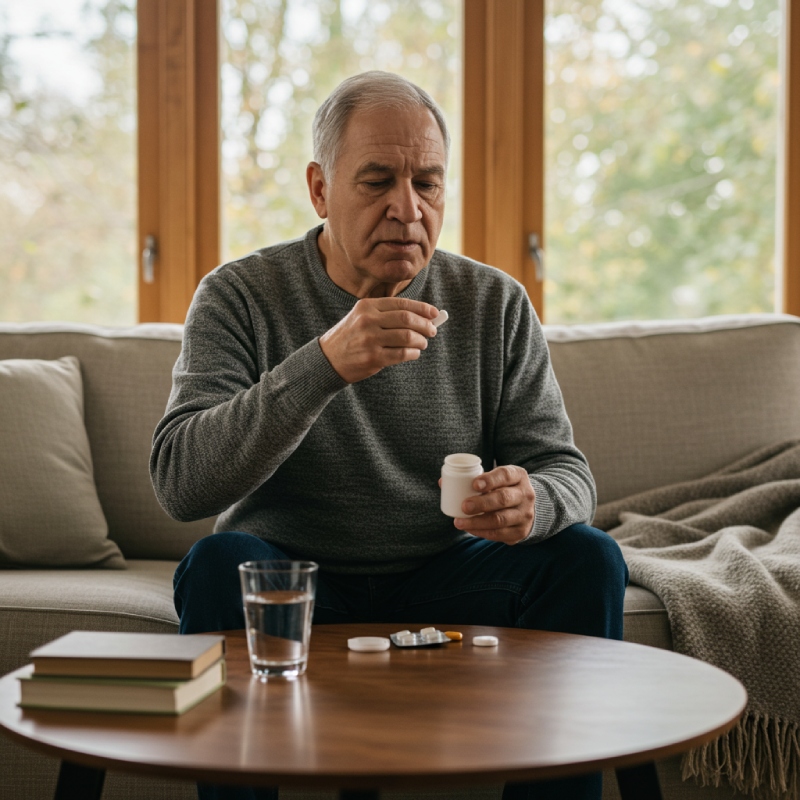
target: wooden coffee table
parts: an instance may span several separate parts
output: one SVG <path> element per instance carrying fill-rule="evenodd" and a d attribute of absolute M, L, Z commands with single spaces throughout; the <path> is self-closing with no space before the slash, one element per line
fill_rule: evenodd
<path fill-rule="evenodd" d="M 733 726 L 745 707 L 747 693 L 736 679 L 709 665 L 665 650 L 594 638 L 515 629 L 460 626 L 465 641 L 431 648 L 359 653 L 347 650 L 347 638 L 362 635 L 388 635 L 404 626 L 392 624 L 314 626 L 307 674 L 296 681 L 258 682 L 250 677 L 244 632 L 228 632 L 228 682 L 225 688 L 179 717 L 147 716 L 19 709 L 18 676 L 31 668 L 27 666 L 0 679 L 0 726 L 21 743 L 63 760 L 55 798 L 100 798 L 105 769 L 156 774 L 213 783 L 338 788 L 345 798 L 377 796 L 377 789 L 457 786 L 545 779 L 615 767 L 623 798 L 660 798 L 654 761 L 709 741 Z M 472 646 L 473 635 L 495 634 L 501 643 L 492 649 Z"/>

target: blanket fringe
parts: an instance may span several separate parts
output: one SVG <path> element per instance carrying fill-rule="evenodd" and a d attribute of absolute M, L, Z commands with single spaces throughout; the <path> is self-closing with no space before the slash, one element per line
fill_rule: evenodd
<path fill-rule="evenodd" d="M 734 728 L 714 741 L 686 753 L 683 758 L 682 773 L 684 779 L 694 778 L 702 785 L 719 786 L 726 782 L 738 791 L 759 798 L 794 799 L 800 797 L 800 724 L 754 712 L 744 715 Z"/>

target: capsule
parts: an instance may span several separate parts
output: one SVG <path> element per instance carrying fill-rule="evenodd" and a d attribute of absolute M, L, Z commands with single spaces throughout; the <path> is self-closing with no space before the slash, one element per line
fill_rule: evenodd
<path fill-rule="evenodd" d="M 463 639 L 463 635 L 461 632 L 453 631 L 445 631 L 444 634 L 447 638 L 453 641 L 460 641 Z"/>

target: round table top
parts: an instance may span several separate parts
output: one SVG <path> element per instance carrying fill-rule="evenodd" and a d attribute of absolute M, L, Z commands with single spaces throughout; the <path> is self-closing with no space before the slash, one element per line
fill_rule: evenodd
<path fill-rule="evenodd" d="M 682 752 L 716 737 L 733 726 L 747 703 L 745 690 L 737 680 L 717 668 L 672 652 L 635 644 L 564 634 L 480 626 L 459 626 L 464 642 L 417 649 L 392 647 L 384 652 L 354 652 L 347 649 L 347 639 L 356 636 L 386 636 L 406 626 L 396 624 L 320 625 L 313 628 L 307 674 L 296 680 L 258 681 L 250 676 L 244 631 L 227 632 L 227 686 L 178 717 L 19 709 L 18 676 L 31 668 L 27 666 L 0 679 L 0 727 L 41 751 L 80 764 L 124 771 L 147 772 L 210 782 L 337 788 L 393 788 L 468 784 L 554 777 L 604 768 L 630 766 Z M 497 647 L 474 647 L 472 637 L 481 634 L 496 635 L 500 641 Z"/>

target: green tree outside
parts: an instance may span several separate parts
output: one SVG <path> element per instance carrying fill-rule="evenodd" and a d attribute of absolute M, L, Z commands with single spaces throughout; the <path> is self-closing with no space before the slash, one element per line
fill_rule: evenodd
<path fill-rule="evenodd" d="M 65 30 L 43 18 L 34 34 L 44 58 L 56 59 L 61 53 L 58 45 L 68 42 L 81 49 L 84 62 L 98 78 L 77 96 L 46 85 L 27 86 L 20 66 L 13 57 L 16 36 L 8 30 L 0 11 L 0 254 L 0 321 L 65 320 L 123 326 L 136 322 L 136 231 L 135 6 L 123 0 L 93 1 L 85 3 L 78 27 Z M 76 66 L 66 63 L 64 69 L 70 73 Z"/>
<path fill-rule="evenodd" d="M 774 311 L 775 264 L 776 160 L 779 86 L 778 45 L 782 19 L 777 0 L 590 0 L 549 0 L 547 21 L 546 240 L 547 245 L 546 320 L 571 323 L 591 321 L 682 317 Z"/>

